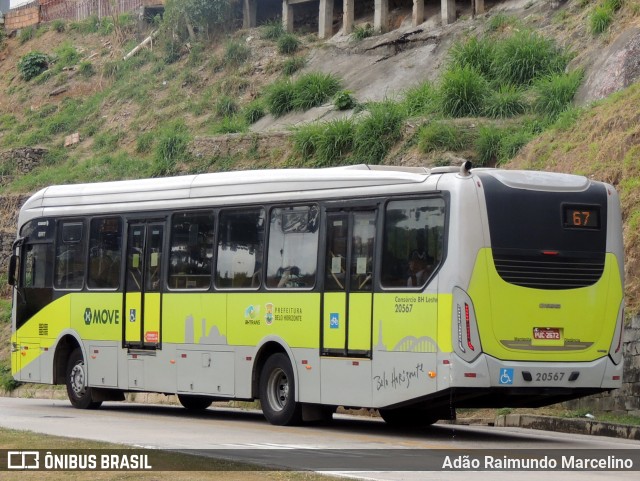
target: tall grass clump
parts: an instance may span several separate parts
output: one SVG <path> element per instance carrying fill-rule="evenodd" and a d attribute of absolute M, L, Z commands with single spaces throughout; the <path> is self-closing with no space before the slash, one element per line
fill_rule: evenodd
<path fill-rule="evenodd" d="M 368 104 L 368 115 L 358 122 L 355 129 L 353 155 L 352 160 L 357 163 L 362 162 L 370 164 L 380 164 L 393 145 L 401 138 L 405 119 L 405 111 L 399 103 L 387 100 L 379 103 Z"/>
<path fill-rule="evenodd" d="M 458 151 L 464 148 L 466 140 L 462 132 L 451 123 L 439 121 L 434 121 L 422 127 L 418 133 L 418 144 L 420 151 L 427 153 L 435 151 Z"/>
<path fill-rule="evenodd" d="M 320 123 L 309 123 L 296 128 L 293 133 L 293 151 L 305 160 L 311 159 L 316 153 L 319 141 L 324 133 L 324 125 Z"/>
<path fill-rule="evenodd" d="M 226 65 L 234 66 L 236 67 L 248 60 L 251 54 L 251 51 L 249 47 L 243 43 L 236 41 L 230 40 L 225 44 L 224 60 Z"/>
<path fill-rule="evenodd" d="M 183 160 L 186 156 L 189 139 L 189 129 L 183 121 L 179 120 L 170 123 L 161 128 L 157 140 L 154 150 L 153 169 L 153 174 L 156 176 L 169 175 L 175 173 L 176 166 L 179 160 Z"/>
<path fill-rule="evenodd" d="M 51 25 L 53 29 L 54 30 L 59 33 L 63 33 L 64 32 L 66 28 L 66 24 L 64 20 L 60 19 L 54 19 Z"/>
<path fill-rule="evenodd" d="M 300 46 L 300 41 L 294 34 L 287 33 L 278 38 L 277 48 L 279 53 L 285 55 L 289 55 L 294 53 L 298 50 Z"/>
<path fill-rule="evenodd" d="M 315 149 L 316 153 L 315 157 L 317 166 L 329 166 L 336 165 L 352 150 L 354 141 L 354 127 L 353 122 L 349 119 L 341 119 L 329 122 L 324 125 L 322 133 L 317 139 Z"/>
<path fill-rule="evenodd" d="M 285 34 L 285 31 L 282 22 L 276 19 L 266 22 L 261 28 L 261 39 L 276 40 Z"/>
<path fill-rule="evenodd" d="M 490 18 L 487 24 L 487 31 L 492 32 L 502 30 L 508 27 L 517 26 L 519 22 L 518 18 L 511 15 L 507 15 L 503 13 L 498 13 Z"/>
<path fill-rule="evenodd" d="M 560 113 L 568 108 L 577 91 L 580 86 L 583 76 L 583 71 L 579 69 L 566 74 L 557 74 L 548 76 L 538 80 L 534 86 L 534 90 L 536 97 L 534 103 L 534 108 L 537 113 L 553 121 L 557 118 Z"/>
<path fill-rule="evenodd" d="M 20 30 L 18 37 L 20 44 L 23 44 L 34 38 L 36 33 L 36 28 L 33 26 L 29 26 Z"/>
<path fill-rule="evenodd" d="M 287 76 L 291 76 L 306 65 L 307 59 L 303 56 L 294 56 L 287 59 L 283 64 L 282 69 L 282 73 Z"/>
<path fill-rule="evenodd" d="M 602 33 L 607 30 L 613 21 L 614 11 L 607 3 L 596 6 L 589 17 L 589 25 L 591 33 L 595 35 Z"/>
<path fill-rule="evenodd" d="M 502 139 L 504 135 L 504 131 L 492 125 L 483 125 L 479 127 L 478 134 L 475 143 L 475 149 L 478 154 L 478 162 L 479 166 L 495 165 L 498 161 L 500 156 L 500 147 Z"/>
<path fill-rule="evenodd" d="M 294 84 L 294 109 L 305 111 L 309 109 L 320 105 L 333 96 L 340 90 L 340 82 L 338 78 L 330 74 L 325 74 L 314 72 L 301 76 Z"/>
<path fill-rule="evenodd" d="M 79 61 L 81 57 L 80 53 L 77 50 L 69 41 L 64 41 L 61 46 L 54 50 L 57 69 L 61 70 L 62 68 L 76 65 Z"/>
<path fill-rule="evenodd" d="M 356 26 L 353 30 L 351 35 L 354 40 L 362 40 L 369 37 L 373 36 L 374 32 L 374 29 L 372 25 L 368 23 Z"/>
<path fill-rule="evenodd" d="M 535 135 L 526 127 L 521 127 L 519 128 L 506 131 L 500 140 L 498 164 L 503 164 L 507 162 L 517 155 L 521 148 L 529 142 Z"/>
<path fill-rule="evenodd" d="M 527 104 L 522 90 L 512 85 L 500 85 L 498 89 L 490 92 L 486 98 L 483 111 L 484 115 L 491 118 L 503 118 L 512 117 L 523 114 L 527 108 Z"/>
<path fill-rule="evenodd" d="M 404 95 L 403 104 L 407 114 L 409 117 L 434 113 L 438 110 L 438 92 L 436 87 L 431 82 L 427 81 L 419 85 L 409 88 Z"/>
<path fill-rule="evenodd" d="M 452 64 L 458 67 L 470 66 L 483 75 L 486 76 L 490 75 L 495 59 L 495 41 L 487 37 L 482 38 L 472 37 L 465 42 L 458 42 L 453 45 L 449 51 L 449 54 Z"/>
<path fill-rule="evenodd" d="M 216 102 L 215 107 L 216 114 L 220 117 L 224 118 L 233 116 L 239 109 L 237 102 L 231 97 L 226 95 L 222 95 Z"/>
<path fill-rule="evenodd" d="M 265 94 L 265 101 L 267 106 L 267 110 L 275 117 L 279 117 L 293 110 L 294 110 L 295 92 L 293 83 L 289 80 L 281 80 L 271 85 L 267 90 Z"/>
<path fill-rule="evenodd" d="M 534 32 L 523 30 L 499 42 L 496 47 L 494 69 L 498 80 L 515 85 L 529 85 L 537 78 L 542 76 L 562 72 L 568 63 L 568 56 L 556 47 L 553 41 Z"/>
<path fill-rule="evenodd" d="M 265 116 L 266 112 L 264 103 L 262 99 L 258 99 L 253 101 L 246 106 L 243 111 L 242 114 L 245 120 L 248 124 L 252 124 L 256 122 Z"/>
<path fill-rule="evenodd" d="M 475 116 L 481 113 L 483 108 L 485 99 L 489 92 L 489 86 L 487 80 L 475 69 L 468 65 L 463 67 L 459 67 L 455 66 L 447 71 L 443 76 L 439 92 L 441 105 L 441 112 L 448 116 L 455 117 Z"/>

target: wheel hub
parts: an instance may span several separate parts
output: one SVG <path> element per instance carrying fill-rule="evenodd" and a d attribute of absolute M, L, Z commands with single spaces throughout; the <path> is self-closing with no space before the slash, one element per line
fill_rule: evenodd
<path fill-rule="evenodd" d="M 86 387 L 86 378 L 84 370 L 84 365 L 80 363 L 74 366 L 71 372 L 71 387 L 73 391 L 76 395 L 80 397 L 85 393 Z"/>

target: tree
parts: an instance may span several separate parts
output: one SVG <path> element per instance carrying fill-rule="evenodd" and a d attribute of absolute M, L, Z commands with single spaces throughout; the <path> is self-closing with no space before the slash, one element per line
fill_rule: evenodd
<path fill-rule="evenodd" d="M 195 41 L 198 35 L 208 37 L 213 31 L 226 29 L 232 19 L 234 10 L 237 0 L 167 0 L 165 5 L 164 22 L 165 27 L 172 35 L 177 36 L 180 41 L 188 37 L 191 41 Z"/>

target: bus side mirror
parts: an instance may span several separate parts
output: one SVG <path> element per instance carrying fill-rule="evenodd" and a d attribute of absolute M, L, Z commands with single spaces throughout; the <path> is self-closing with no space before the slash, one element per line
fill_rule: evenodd
<path fill-rule="evenodd" d="M 18 256 L 14 253 L 10 258 L 9 263 L 8 281 L 7 279 L 8 285 L 15 286 L 16 282 L 16 269 L 18 261 Z"/>

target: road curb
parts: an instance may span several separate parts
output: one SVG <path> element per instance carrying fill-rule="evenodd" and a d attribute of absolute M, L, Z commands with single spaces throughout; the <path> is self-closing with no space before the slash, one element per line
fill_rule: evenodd
<path fill-rule="evenodd" d="M 543 430 L 548 431 L 599 436 L 613 437 L 640 441 L 640 426 L 634 426 L 579 419 L 573 419 L 544 416 L 521 414 L 508 414 L 499 416 L 495 420 L 495 427 L 514 427 Z"/>

